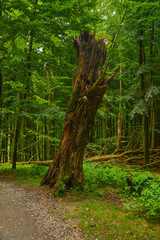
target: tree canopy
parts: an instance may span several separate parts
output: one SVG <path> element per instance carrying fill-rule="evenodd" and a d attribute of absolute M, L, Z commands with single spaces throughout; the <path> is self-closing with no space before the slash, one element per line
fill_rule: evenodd
<path fill-rule="evenodd" d="M 91 128 L 89 134 L 89 141 L 85 151 L 86 157 L 130 150 L 144 149 L 145 164 L 149 162 L 150 149 L 159 149 L 160 137 L 160 113 L 159 108 L 160 104 L 159 63 L 160 46 L 159 41 L 159 16 L 160 2 L 155 0 L 143 1 L 128 0 L 96 1 L 91 0 L 83 1 L 73 0 L 65 1 L 23 0 L 11 1 L 0 0 L 0 129 L 0 162 L 13 162 L 13 167 L 16 168 L 16 161 L 37 161 L 52 160 L 55 153 L 58 148 L 63 131 L 64 120 L 67 109 L 67 104 L 74 88 L 77 69 L 77 57 L 73 45 L 73 38 L 85 30 L 92 34 L 96 29 L 96 39 L 104 39 L 107 51 L 107 56 L 102 71 L 106 71 L 106 79 L 113 73 L 115 66 L 119 66 L 120 70 L 106 91 L 95 118 L 95 123 Z"/>

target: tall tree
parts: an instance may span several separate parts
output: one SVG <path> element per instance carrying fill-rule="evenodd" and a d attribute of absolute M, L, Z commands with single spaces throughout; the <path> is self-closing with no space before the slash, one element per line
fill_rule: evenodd
<path fill-rule="evenodd" d="M 147 115 L 145 111 L 143 114 L 143 129 L 144 133 L 143 137 L 144 141 L 143 140 L 144 152 L 144 160 L 145 164 L 148 164 L 149 162 L 149 120 Z M 141 28 L 140 32 L 139 49 L 139 65 L 142 69 L 142 65 L 146 64 L 145 63 L 145 55 L 143 41 L 143 31 Z M 146 83 L 144 70 L 141 70 L 140 79 L 141 83 L 140 81 L 142 96 L 143 99 L 146 91 Z"/>
<path fill-rule="evenodd" d="M 66 115 L 63 134 L 59 148 L 49 169 L 45 177 L 42 181 L 42 184 L 47 184 L 54 188 L 57 193 L 65 188 L 77 187 L 77 186 L 81 187 L 84 185 L 83 172 L 83 157 L 89 134 L 89 132 L 94 123 L 95 116 L 100 103 L 109 83 L 115 76 L 118 70 L 108 79 L 105 78 L 105 74 L 102 74 L 102 70 L 106 56 L 106 46 L 102 39 L 97 41 L 95 38 L 95 34 L 92 35 L 85 31 L 81 33 L 80 38 L 76 37 L 74 39 L 74 45 L 78 59 L 78 66 L 75 84 L 73 90 L 67 109 L 67 113 Z"/>
<path fill-rule="evenodd" d="M 2 51 L 1 53 L 2 49 L 0 47 L 0 108 L 2 105 L 1 101 L 2 89 Z M 0 24 L 2 24 L 2 1 L 0 0 Z M 0 44 L 2 47 L 2 30 L 0 27 Z"/>

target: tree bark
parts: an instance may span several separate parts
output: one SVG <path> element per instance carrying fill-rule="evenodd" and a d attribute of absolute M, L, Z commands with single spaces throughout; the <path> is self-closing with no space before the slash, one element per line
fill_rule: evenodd
<path fill-rule="evenodd" d="M 2 58 L 0 55 L 0 107 L 2 107 L 2 101 L 1 97 L 2 93 L 2 65 L 1 67 L 2 63 Z M 1 11 L 2 6 L 2 2 L 0 0 L 0 22 L 2 22 L 2 9 Z M 0 44 L 2 44 L 2 38 L 0 41 Z M 0 35 L 2 35 L 2 32 L 0 32 Z"/>
<path fill-rule="evenodd" d="M 150 125 L 151 133 L 150 138 L 151 138 L 150 142 L 151 148 L 155 149 L 155 126 L 156 128 L 155 124 L 156 122 L 155 105 L 155 99 L 154 95 L 151 99 L 151 108 Z M 151 67 L 150 74 L 150 86 L 153 86 L 154 84 L 154 67 L 153 69 L 154 63 L 155 51 L 155 47 L 153 43 L 154 43 L 155 33 L 155 29 L 153 28 L 155 28 L 154 24 L 156 23 L 153 23 L 151 34 L 151 38 L 150 51 L 150 63 Z"/>
<path fill-rule="evenodd" d="M 18 127 L 19 123 L 18 125 L 19 121 L 17 120 L 15 120 L 14 133 L 13 148 L 12 164 L 12 168 L 15 169 L 16 169 L 17 155 L 18 142 L 19 130 L 19 125 Z"/>
<path fill-rule="evenodd" d="M 102 69 L 106 56 L 106 47 L 102 39 L 97 41 L 95 38 L 95 34 L 92 35 L 85 31 L 81 33 L 80 38 L 76 37 L 74 39 L 74 45 L 78 58 L 78 66 L 76 78 L 72 94 L 67 109 L 64 127 L 64 131 L 58 151 L 57 151 L 46 175 L 40 184 L 46 184 L 54 188 L 55 192 L 63 191 L 65 188 L 78 187 L 83 188 L 84 184 L 83 171 L 83 158 L 85 149 L 89 135 L 89 132 L 94 123 L 94 119 L 99 105 L 110 81 L 114 78 L 118 70 L 118 68 L 110 78 L 105 79 L 105 74 L 102 74 Z"/>
<path fill-rule="evenodd" d="M 148 164 L 149 162 L 149 119 L 146 113 L 144 111 L 143 116 L 143 138 L 144 156 L 144 164 Z M 139 65 L 141 68 L 144 63 L 145 65 L 145 58 L 143 42 L 143 30 L 140 30 L 139 50 Z M 142 98 L 145 96 L 146 88 L 146 82 L 144 70 L 143 70 L 140 75 L 141 90 Z"/>
<path fill-rule="evenodd" d="M 119 104 L 118 120 L 117 121 L 117 152 L 121 151 L 121 147 L 122 131 L 122 102 L 120 98 Z M 122 78 L 121 80 L 122 74 L 122 68 L 120 68 L 120 87 L 119 89 L 120 97 L 122 96 Z"/>
<path fill-rule="evenodd" d="M 0 107 L 2 107 L 2 73 L 1 66 L 2 60 L 0 58 Z"/>
<path fill-rule="evenodd" d="M 19 108 L 18 106 L 19 102 L 19 97 L 20 93 L 18 91 L 17 96 L 17 102 L 16 117 L 14 126 L 14 130 L 13 143 L 13 148 L 12 163 L 12 168 L 15 169 L 16 169 L 17 155 L 18 139 L 19 134 L 19 130 L 21 126 L 18 116 Z"/>

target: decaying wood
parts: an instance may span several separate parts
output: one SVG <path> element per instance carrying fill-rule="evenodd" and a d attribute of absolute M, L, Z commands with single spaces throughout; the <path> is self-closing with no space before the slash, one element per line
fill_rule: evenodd
<path fill-rule="evenodd" d="M 85 159 L 87 161 L 92 162 L 107 161 L 111 159 L 118 159 L 124 156 L 130 155 L 131 153 L 131 155 L 136 154 L 142 154 L 144 153 L 142 148 L 138 148 L 140 149 L 127 151 L 117 155 L 113 154 L 97 156 L 90 157 Z M 148 157 L 152 158 L 160 154 L 160 150 L 158 149 L 150 149 L 150 156 Z M 125 162 L 128 162 L 134 160 L 139 160 L 144 159 L 144 158 L 143 154 L 142 156 L 133 156 L 129 158 L 127 158 L 126 157 Z M 152 153 L 156 152 L 155 154 L 151 155 Z"/>
<path fill-rule="evenodd" d="M 108 163 L 113 161 L 117 161 L 116 158 L 119 158 L 125 155 L 130 154 L 136 154 L 137 152 L 140 153 L 141 149 L 140 147 L 140 149 L 131 151 L 127 151 L 121 154 L 117 155 L 108 155 L 96 156 L 88 158 L 84 158 L 85 161 L 92 162 L 105 162 L 107 161 Z M 18 162 L 19 165 L 32 164 L 43 166 L 50 166 L 50 164 L 54 161 L 52 160 L 49 160 L 45 161 L 34 161 Z M 150 159 L 154 158 L 159 155 L 160 155 L 160 150 L 158 149 L 150 149 L 151 152 L 157 152 L 149 156 Z M 125 159 L 125 162 L 128 162 L 134 160 L 140 160 L 144 158 L 144 156 L 140 156 L 138 157 L 133 157 Z M 160 161 L 156 161 L 151 163 L 150 163 L 139 168 L 134 170 L 138 170 L 147 166 L 153 165 L 160 162 Z M 0 163 L 0 165 L 12 164 L 12 162 L 7 162 L 9 163 Z"/>
<path fill-rule="evenodd" d="M 50 161 L 31 161 L 20 163 L 21 164 L 33 164 L 41 166 L 50 166 L 50 165 L 53 160 L 48 160 Z"/>
<path fill-rule="evenodd" d="M 139 160 L 144 159 L 144 155 L 142 156 L 132 157 L 125 160 L 128 162 L 132 161 L 133 160 Z M 149 159 L 153 158 L 159 155 L 160 155 L 160 152 L 157 153 L 152 155 L 149 155 Z M 147 165 L 147 164 L 146 163 L 146 165 Z"/>
<path fill-rule="evenodd" d="M 133 170 L 135 171 L 145 168 L 148 166 L 154 165 L 158 163 L 160 163 L 160 159 L 159 161 L 157 161 L 147 164 Z"/>
<path fill-rule="evenodd" d="M 58 150 L 54 156 L 54 159 L 45 177 L 42 181 L 42 184 L 46 184 L 54 188 L 55 191 L 60 191 L 65 185 L 65 188 L 78 187 L 83 187 L 84 183 L 83 174 L 83 158 L 85 149 L 89 135 L 89 132 L 94 123 L 94 120 L 97 110 L 109 83 L 112 81 L 119 69 L 117 69 L 107 80 L 102 73 L 102 69 L 106 58 L 106 46 L 103 39 L 95 40 L 95 33 L 92 35 L 85 31 L 81 33 L 79 38 L 76 36 L 73 43 L 78 59 L 78 65 L 75 83 L 73 89 L 72 95 L 69 102 L 65 119 L 64 130 L 60 145 Z"/>
<path fill-rule="evenodd" d="M 87 161 L 95 162 L 102 161 L 106 161 L 110 159 L 116 158 L 120 158 L 126 155 L 131 154 L 143 153 L 142 148 L 138 148 L 140 149 L 134 150 L 126 151 L 122 153 L 117 155 L 113 154 L 106 155 L 96 156 L 95 156 L 85 159 Z"/>
<path fill-rule="evenodd" d="M 34 157 L 35 158 L 38 154 L 39 153 L 35 153 L 29 160 L 30 163 Z"/>

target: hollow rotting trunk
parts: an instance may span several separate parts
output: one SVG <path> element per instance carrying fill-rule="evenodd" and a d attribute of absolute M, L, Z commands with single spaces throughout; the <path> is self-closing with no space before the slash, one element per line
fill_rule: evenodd
<path fill-rule="evenodd" d="M 105 80 L 105 74 L 102 74 L 102 70 L 106 56 L 106 47 L 104 42 L 102 39 L 98 40 L 95 39 L 95 33 L 92 35 L 85 31 L 81 33 L 80 38 L 76 37 L 74 39 L 74 45 L 78 59 L 78 65 L 76 79 L 72 94 L 67 109 L 64 126 L 64 130 L 58 151 L 57 151 L 45 177 L 44 178 L 41 183 L 48 185 L 54 189 L 55 193 L 62 191 L 67 188 L 71 188 L 76 187 L 83 188 L 84 184 L 83 171 L 83 158 L 85 149 L 88 139 L 90 130 L 94 123 L 95 116 L 99 105 L 101 101 L 109 83 L 115 76 L 118 71 L 118 68 L 111 77 Z"/>

